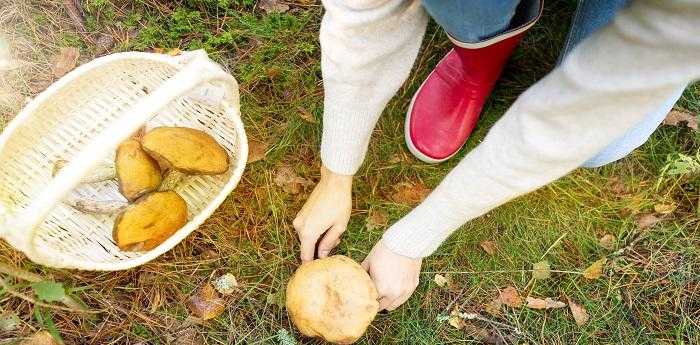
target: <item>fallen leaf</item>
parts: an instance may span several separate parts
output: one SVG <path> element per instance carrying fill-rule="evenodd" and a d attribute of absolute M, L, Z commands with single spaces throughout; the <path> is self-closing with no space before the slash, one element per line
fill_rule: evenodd
<path fill-rule="evenodd" d="M 249 152 L 248 156 L 247 163 L 251 163 L 256 162 L 265 158 L 267 151 L 269 147 L 269 143 L 261 141 L 251 140 L 249 143 Z"/>
<path fill-rule="evenodd" d="M 102 55 L 110 51 L 115 45 L 116 41 L 113 35 L 105 34 L 101 34 L 98 38 L 95 43 L 95 55 L 98 56 Z"/>
<path fill-rule="evenodd" d="M 549 262 L 546 260 L 544 260 L 533 264 L 533 278 L 539 280 L 548 279 L 551 275 L 551 271 Z"/>
<path fill-rule="evenodd" d="M 384 209 L 378 208 L 372 208 L 369 212 L 366 221 L 366 225 L 367 229 L 371 231 L 377 229 L 379 229 L 387 225 L 389 221 L 388 213 Z"/>
<path fill-rule="evenodd" d="M 258 3 L 259 7 L 265 11 L 267 13 L 283 13 L 289 10 L 289 5 L 282 3 L 277 0 L 260 0 Z"/>
<path fill-rule="evenodd" d="M 673 212 L 678 207 L 674 204 L 658 204 L 654 205 L 654 211 L 660 214 L 669 214 Z"/>
<path fill-rule="evenodd" d="M 426 187 L 421 181 L 416 183 L 400 183 L 394 187 L 395 192 L 392 194 L 391 199 L 395 202 L 401 204 L 415 205 L 419 203 L 425 199 L 431 190 Z"/>
<path fill-rule="evenodd" d="M 628 194 L 628 190 L 626 186 L 622 181 L 620 178 L 615 176 L 615 177 L 610 178 L 608 183 L 610 186 L 611 191 L 616 195 L 619 196 Z"/>
<path fill-rule="evenodd" d="M 152 49 L 152 52 L 155 53 L 159 54 L 163 54 L 165 53 L 165 49 L 160 47 L 156 47 Z"/>
<path fill-rule="evenodd" d="M 501 303 L 511 307 L 516 308 L 521 306 L 523 302 L 521 297 L 515 287 L 510 286 L 500 291 L 498 299 Z"/>
<path fill-rule="evenodd" d="M 498 246 L 495 242 L 491 241 L 483 241 L 479 243 L 480 246 L 488 255 L 493 256 L 496 252 L 498 248 Z"/>
<path fill-rule="evenodd" d="M 236 291 L 238 287 L 238 283 L 234 275 L 230 273 L 226 273 L 218 278 L 213 282 L 214 287 L 217 291 L 223 295 L 229 295 Z"/>
<path fill-rule="evenodd" d="M 448 321 L 449 324 L 453 327 L 457 329 L 463 329 L 465 325 L 465 321 L 459 316 L 458 312 L 454 311 L 450 314 Z"/>
<path fill-rule="evenodd" d="M 222 314 L 225 309 L 225 301 L 219 297 L 214 287 L 210 284 L 206 284 L 194 295 L 189 298 L 189 306 L 192 313 L 196 316 L 203 320 L 208 320 L 217 317 Z"/>
<path fill-rule="evenodd" d="M 309 180 L 299 176 L 290 166 L 284 166 L 279 168 L 274 179 L 274 183 L 278 186 L 282 188 L 286 193 L 291 194 L 297 194 L 303 191 L 305 187 L 313 186 L 313 182 Z"/>
<path fill-rule="evenodd" d="M 41 281 L 30 284 L 35 293 L 38 299 L 48 302 L 60 301 L 66 296 L 64 287 L 62 283 L 60 283 L 49 281 Z"/>
<path fill-rule="evenodd" d="M 484 311 L 494 316 L 499 316 L 502 314 L 501 311 L 502 304 L 499 298 L 496 298 L 496 299 L 488 303 L 484 304 Z"/>
<path fill-rule="evenodd" d="M 444 287 L 448 284 L 449 280 L 444 276 L 440 274 L 435 274 L 433 281 L 440 287 Z"/>
<path fill-rule="evenodd" d="M 614 235 L 610 234 L 604 234 L 599 240 L 599 242 L 600 246 L 608 250 L 610 250 L 614 249 L 616 238 Z"/>
<path fill-rule="evenodd" d="M 529 295 L 526 299 L 526 307 L 533 309 L 551 309 L 562 308 L 566 306 L 566 303 L 556 300 L 548 297 L 544 299 L 531 297 Z"/>
<path fill-rule="evenodd" d="M 589 321 L 589 316 L 585 308 L 581 305 L 577 303 L 567 296 L 568 304 L 574 318 L 576 324 L 580 326 L 585 324 Z"/>
<path fill-rule="evenodd" d="M 166 53 L 166 55 L 173 56 L 179 56 L 182 52 L 183 51 L 179 48 L 175 48 L 168 50 Z"/>
<path fill-rule="evenodd" d="M 603 272 L 603 269 L 607 260 L 606 258 L 603 258 L 596 261 L 583 271 L 583 276 L 588 279 L 593 280 L 597 279 L 601 277 Z"/>
<path fill-rule="evenodd" d="M 675 108 L 674 107 L 667 115 L 662 124 L 669 125 L 679 127 L 681 123 L 685 123 L 687 127 L 697 131 L 698 127 L 697 116 L 687 111 Z"/>
<path fill-rule="evenodd" d="M 318 122 L 317 121 L 313 114 L 309 110 L 299 107 L 298 106 L 299 115 L 301 119 L 307 122 L 312 124 L 316 124 Z"/>
<path fill-rule="evenodd" d="M 653 226 L 659 222 L 660 220 L 659 218 L 652 214 L 645 214 L 638 217 L 637 216 L 636 222 L 639 228 L 640 229 L 644 229 L 649 228 Z"/>
<path fill-rule="evenodd" d="M 35 333 L 35 334 L 19 343 L 19 345 L 59 345 L 59 344 L 48 331 L 39 331 Z"/>
<path fill-rule="evenodd" d="M 52 70 L 55 77 L 61 77 L 68 73 L 76 67 L 77 63 L 80 53 L 78 49 L 73 47 L 62 47 L 57 55 L 54 56 L 52 61 Z"/>

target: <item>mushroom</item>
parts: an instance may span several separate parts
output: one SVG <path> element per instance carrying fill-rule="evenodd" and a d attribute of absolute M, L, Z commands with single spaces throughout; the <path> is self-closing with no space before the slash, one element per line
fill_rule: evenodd
<path fill-rule="evenodd" d="M 143 195 L 158 189 L 162 181 L 162 177 L 160 167 L 157 161 L 147 154 L 142 148 L 140 142 L 134 139 L 128 139 L 120 144 L 116 152 L 115 165 L 120 192 L 130 201 L 134 201 Z"/>
<path fill-rule="evenodd" d="M 105 181 L 109 180 L 114 179 L 116 174 L 115 169 L 114 162 L 108 161 L 101 161 L 94 167 L 84 176 L 80 180 L 81 183 L 93 183 Z M 53 166 L 52 177 L 55 177 L 63 168 L 69 164 L 69 161 L 65 160 L 56 160 Z"/>
<path fill-rule="evenodd" d="M 158 127 L 146 133 L 142 139 L 143 149 L 160 163 L 163 167 L 176 170 L 184 173 L 198 175 L 212 175 L 221 174 L 227 171 L 229 167 L 229 158 L 225 149 L 210 135 L 202 131 L 190 128 L 178 127 Z"/>
<path fill-rule="evenodd" d="M 151 250 L 162 243 L 179 229 L 187 223 L 187 205 L 184 199 L 174 191 L 163 191 L 150 193 L 140 198 L 130 205 L 120 214 L 115 222 L 113 233 L 114 240 L 121 250 Z"/>
<path fill-rule="evenodd" d="M 286 306 L 291 319 L 302 334 L 312 337 L 320 337 L 329 342 L 341 344 L 351 344 L 362 336 L 378 311 L 378 293 L 369 275 L 358 263 L 345 256 L 338 255 L 316 260 L 301 265 L 294 274 L 287 285 L 286 296 Z"/>

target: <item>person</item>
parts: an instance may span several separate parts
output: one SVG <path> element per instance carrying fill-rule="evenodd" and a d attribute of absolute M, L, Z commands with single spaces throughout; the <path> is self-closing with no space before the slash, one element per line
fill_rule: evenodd
<path fill-rule="evenodd" d="M 363 261 L 379 292 L 381 309 L 393 310 L 406 301 L 418 285 L 422 259 L 430 254 L 461 225 L 512 199 L 536 189 L 581 166 L 596 167 L 624 156 L 647 139 L 688 85 L 700 75 L 700 0 L 637 0 L 632 2 L 580 0 L 559 66 L 523 93 L 488 133 L 481 144 L 468 153 L 421 204 L 391 226 Z M 420 159 L 433 163 L 445 160 L 459 150 L 474 125 L 483 104 L 512 48 L 539 16 L 543 5 L 536 1 L 441 0 L 324 0 L 325 13 L 320 33 L 325 94 L 321 151 L 321 178 L 293 223 L 299 237 L 302 261 L 325 256 L 337 245 L 350 217 L 353 176 L 362 163 L 373 127 L 385 105 L 405 80 L 417 55 L 427 21 L 426 9 L 444 29 L 456 46 L 436 67 L 417 92 L 409 108 L 405 128 L 408 148 Z"/>

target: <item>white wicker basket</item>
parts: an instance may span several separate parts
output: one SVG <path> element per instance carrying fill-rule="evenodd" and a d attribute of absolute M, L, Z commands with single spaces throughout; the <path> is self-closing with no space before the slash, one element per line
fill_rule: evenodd
<path fill-rule="evenodd" d="M 232 191 L 240 179 L 247 159 L 247 140 L 240 117 L 238 87 L 234 78 L 209 59 L 203 51 L 193 51 L 175 57 L 159 54 L 134 52 L 120 53 L 99 58 L 79 67 L 53 84 L 24 108 L 0 135 L 0 236 L 35 262 L 52 267 L 92 270 L 118 270 L 130 268 L 150 261 L 173 247 L 204 222 Z M 175 189 L 188 203 L 189 222 L 157 248 L 143 253 L 121 251 L 112 240 L 114 215 L 84 214 L 61 202 L 69 193 L 102 200 L 122 198 L 114 181 L 86 185 L 78 183 L 98 162 L 113 158 L 116 146 L 144 125 L 148 128 L 158 126 L 181 126 L 201 129 L 213 136 L 229 152 L 231 166 L 227 174 L 215 176 L 189 176 Z M 52 179 L 52 164 L 59 158 L 71 162 Z"/>

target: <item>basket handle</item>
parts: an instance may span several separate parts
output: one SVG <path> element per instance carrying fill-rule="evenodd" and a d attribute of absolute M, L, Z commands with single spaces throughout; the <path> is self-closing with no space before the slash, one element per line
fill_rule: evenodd
<path fill-rule="evenodd" d="M 37 226 L 41 223 L 57 203 L 70 191 L 78 185 L 81 178 L 98 163 L 95 157 L 103 157 L 116 148 L 121 141 L 128 137 L 163 108 L 173 100 L 204 83 L 216 81 L 232 87 L 227 89 L 233 92 L 228 96 L 237 99 L 237 84 L 234 78 L 223 70 L 220 66 L 209 59 L 204 50 L 185 53 L 173 59 L 184 65 L 181 70 L 146 97 L 123 113 L 129 116 L 123 116 L 115 122 L 112 128 L 99 134 L 63 168 L 45 189 L 40 193 L 36 199 L 15 218 L 10 226 L 3 227 L 8 231 L 3 237 L 14 246 L 22 251 L 31 258 L 38 255 L 32 245 Z"/>

